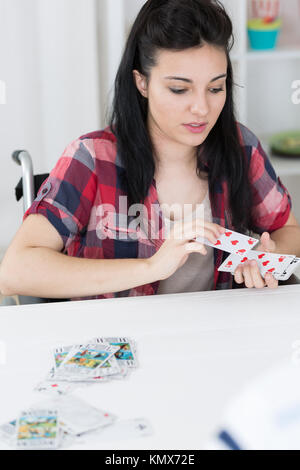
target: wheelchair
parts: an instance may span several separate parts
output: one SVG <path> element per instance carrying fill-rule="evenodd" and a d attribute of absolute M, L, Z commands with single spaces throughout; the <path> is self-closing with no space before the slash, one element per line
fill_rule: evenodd
<path fill-rule="evenodd" d="M 17 150 L 12 153 L 12 160 L 22 168 L 22 175 L 15 189 L 15 197 L 18 202 L 23 196 L 23 213 L 25 213 L 32 204 L 37 195 L 39 189 L 42 184 L 48 177 L 49 173 L 34 175 L 32 159 L 29 153 L 25 150 Z M 6 297 L 1 305 L 16 305 L 57 302 L 63 302 L 71 300 L 69 299 L 61 299 L 32 297 L 28 296 L 18 295 L 11 297 Z"/>

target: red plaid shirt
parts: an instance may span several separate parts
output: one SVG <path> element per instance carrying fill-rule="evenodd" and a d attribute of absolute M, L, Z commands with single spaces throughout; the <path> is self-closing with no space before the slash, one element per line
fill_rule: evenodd
<path fill-rule="evenodd" d="M 155 233 L 154 237 L 148 236 L 140 229 L 130 229 L 130 223 L 135 217 L 128 213 L 128 207 L 119 196 L 127 196 L 123 183 L 124 168 L 117 152 L 116 139 L 109 128 L 82 136 L 68 145 L 49 176 L 42 185 L 34 202 L 24 215 L 24 220 L 30 214 L 43 214 L 56 229 L 62 238 L 64 245 L 63 253 L 76 257 L 99 259 L 132 258 L 148 258 L 155 254 L 163 242 L 163 217 L 160 209 L 154 178 L 144 203 L 147 213 L 146 221 L 142 224 L 144 228 L 148 226 L 148 235 Z M 251 229 L 258 233 L 265 231 L 272 232 L 282 227 L 287 221 L 291 208 L 291 200 L 290 195 L 277 176 L 257 137 L 248 128 L 237 122 L 240 141 L 250 165 L 250 180 L 253 197 L 252 217 L 254 225 Z M 218 203 L 216 211 L 212 212 L 213 222 L 230 229 L 234 229 L 229 218 L 228 189 L 226 181 L 220 181 L 215 188 Z M 228 289 L 232 287 L 232 277 L 230 273 L 218 272 L 218 268 L 229 254 L 214 248 L 214 289 Z M 87 297 L 83 299 L 95 299 L 156 294 L 160 281 L 119 292 Z M 109 211 L 114 212 L 113 217 L 109 216 Z M 137 237 L 130 237 L 134 232 Z"/>

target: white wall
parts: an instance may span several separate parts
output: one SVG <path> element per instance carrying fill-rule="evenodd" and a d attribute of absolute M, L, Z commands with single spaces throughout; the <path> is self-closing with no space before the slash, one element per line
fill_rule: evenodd
<path fill-rule="evenodd" d="M 14 198 L 14 187 L 20 176 L 20 168 L 11 161 L 10 155 L 14 149 L 27 149 L 33 157 L 35 173 L 48 172 L 55 164 L 68 142 L 86 132 L 100 128 L 100 112 L 98 70 L 98 48 L 96 12 L 96 0 L 0 0 L 0 80 L 6 81 L 7 103 L 0 105 L 0 206 L 1 216 L 0 249 L 7 246 L 21 222 L 22 212 L 22 202 L 17 203 Z"/>
<path fill-rule="evenodd" d="M 125 5 L 124 0 L 97 0 L 98 36 L 99 46 L 98 51 L 99 75 L 100 83 L 101 119 L 101 128 L 107 124 L 107 119 L 113 95 L 113 91 L 114 81 L 121 58 L 126 38 L 125 29 Z"/>

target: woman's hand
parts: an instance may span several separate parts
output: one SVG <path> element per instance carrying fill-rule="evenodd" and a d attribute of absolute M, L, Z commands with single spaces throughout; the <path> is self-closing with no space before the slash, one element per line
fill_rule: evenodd
<path fill-rule="evenodd" d="M 243 265 L 239 265 L 234 274 L 234 279 L 236 283 L 241 284 L 244 282 L 247 288 L 262 288 L 266 286 L 270 288 L 278 288 L 278 280 L 275 279 L 271 273 L 266 273 L 265 280 L 260 274 L 257 262 L 254 260 L 247 260 Z M 276 253 L 276 244 L 271 238 L 269 232 L 264 232 L 261 236 L 259 245 L 257 246 L 256 250 L 265 252 Z"/>
<path fill-rule="evenodd" d="M 211 223 L 198 218 L 187 222 L 176 221 L 168 236 L 159 249 L 153 256 L 149 258 L 149 264 L 156 280 L 163 280 L 169 277 L 186 262 L 190 253 L 197 252 L 203 255 L 208 254 L 203 244 L 195 241 L 198 236 L 207 238 L 211 243 L 215 244 L 218 238 L 225 232 L 225 228 L 217 224 Z"/>

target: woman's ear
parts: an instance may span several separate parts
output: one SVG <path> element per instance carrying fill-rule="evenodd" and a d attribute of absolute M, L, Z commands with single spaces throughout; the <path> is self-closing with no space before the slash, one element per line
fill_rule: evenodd
<path fill-rule="evenodd" d="M 143 97 L 148 98 L 147 84 L 147 80 L 146 77 L 136 70 L 133 70 L 133 77 L 137 88 Z"/>

